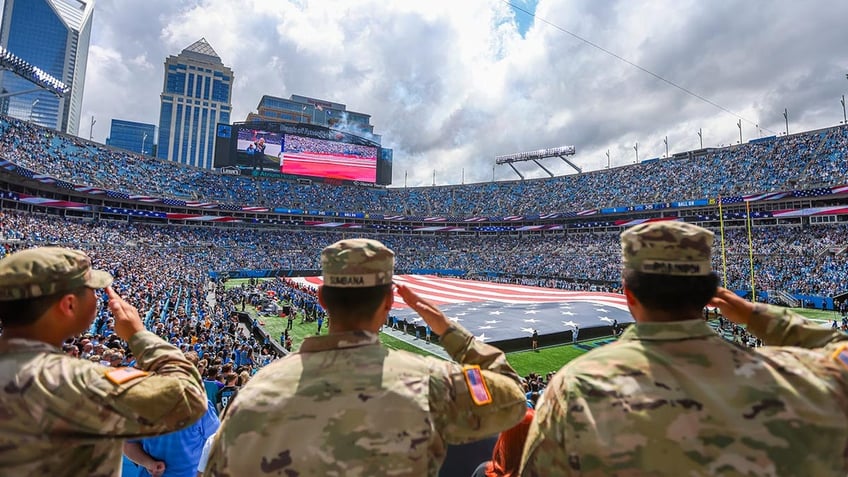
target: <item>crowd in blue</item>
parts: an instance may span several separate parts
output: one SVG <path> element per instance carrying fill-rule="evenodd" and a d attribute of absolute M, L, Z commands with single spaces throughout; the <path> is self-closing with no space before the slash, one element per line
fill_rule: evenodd
<path fill-rule="evenodd" d="M 3 217 L 0 237 L 10 244 L 32 245 L 59 244 L 91 251 L 97 261 L 106 253 L 107 265 L 119 267 L 119 276 L 133 279 L 154 276 L 191 277 L 192 288 L 201 285 L 211 271 L 266 270 L 320 270 L 319 252 L 324 246 L 344 238 L 363 236 L 379 239 L 397 252 L 396 265 L 399 271 L 445 270 L 463 276 L 537 277 L 514 279 L 541 285 L 572 288 L 592 283 L 616 287 L 620 278 L 620 246 L 617 232 L 576 231 L 565 234 L 528 235 L 482 235 L 478 236 L 367 234 L 354 230 L 288 230 L 239 227 L 198 227 L 175 225 L 158 225 L 135 222 L 65 218 L 7 210 Z M 822 224 L 810 226 L 760 226 L 752 228 L 750 248 L 746 228 L 725 228 L 723 254 L 720 231 L 714 245 L 714 266 L 730 289 L 751 289 L 751 251 L 754 264 L 754 288 L 759 291 L 778 290 L 797 295 L 829 297 L 848 289 L 848 264 L 843 260 L 848 224 Z M 155 285 L 161 288 L 164 282 L 158 279 Z"/>
<path fill-rule="evenodd" d="M 556 178 L 430 187 L 398 188 L 373 188 L 315 183 L 307 185 L 275 179 L 224 175 L 147 156 L 142 156 L 66 136 L 9 117 L 0 117 L 0 154 L 13 163 L 65 181 L 134 194 L 244 206 L 267 206 L 316 210 L 426 216 L 435 215 L 456 217 L 527 215 L 694 199 L 750 193 L 800 189 L 848 183 L 848 170 L 844 166 L 848 157 L 848 126 L 839 126 L 818 131 L 742 144 L 666 160 L 659 160 Z"/>

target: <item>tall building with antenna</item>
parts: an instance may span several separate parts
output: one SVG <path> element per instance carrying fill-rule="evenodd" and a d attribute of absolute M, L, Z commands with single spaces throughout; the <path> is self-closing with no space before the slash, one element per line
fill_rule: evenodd
<path fill-rule="evenodd" d="M 224 63 L 204 37 L 187 47 L 178 56 L 170 56 L 166 59 L 163 89 L 161 96 L 157 157 L 201 168 L 213 168 L 216 123 L 230 123 L 233 73 Z"/>

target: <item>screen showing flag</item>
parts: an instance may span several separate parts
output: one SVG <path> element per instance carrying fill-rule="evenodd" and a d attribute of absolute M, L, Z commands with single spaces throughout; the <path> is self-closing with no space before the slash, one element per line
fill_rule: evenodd
<path fill-rule="evenodd" d="M 285 134 L 281 150 L 277 155 L 279 162 L 280 172 L 287 174 L 375 183 L 377 178 L 377 163 L 378 151 L 377 147 L 340 142 L 289 134 Z M 339 139 L 343 138 L 344 134 L 338 133 Z"/>

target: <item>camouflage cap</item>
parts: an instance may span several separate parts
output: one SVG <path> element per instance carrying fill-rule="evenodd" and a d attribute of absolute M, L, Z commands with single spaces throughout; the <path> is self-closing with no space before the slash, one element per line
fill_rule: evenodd
<path fill-rule="evenodd" d="M 337 242 L 327 247 L 322 251 L 321 258 L 324 284 L 331 287 L 354 288 L 372 287 L 391 283 L 394 266 L 394 253 L 379 241 L 368 239 L 349 239 Z"/>
<path fill-rule="evenodd" d="M 649 274 L 681 276 L 705 276 L 712 273 L 711 262 L 711 254 L 714 237 L 713 232 L 695 225 L 677 221 L 665 221 L 637 225 L 621 233 L 622 259 L 622 268 Z"/>
<path fill-rule="evenodd" d="M 10 301 L 33 298 L 71 291 L 83 286 L 95 289 L 106 288 L 114 280 L 108 272 L 92 269 L 89 257 L 81 251 L 57 247 L 42 247 L 20 251 L 7 256 L 0 260 L 0 301 Z"/>

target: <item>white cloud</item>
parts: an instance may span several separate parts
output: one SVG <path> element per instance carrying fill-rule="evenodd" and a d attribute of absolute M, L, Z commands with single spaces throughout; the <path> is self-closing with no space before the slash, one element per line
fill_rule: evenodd
<path fill-rule="evenodd" d="M 571 144 L 579 150 L 574 160 L 586 169 L 605 167 L 608 148 L 614 165 L 633 162 L 637 140 L 641 159 L 664 155 L 663 137 L 668 137 L 671 154 L 698 147 L 697 129 L 703 129 L 705 147 L 738 141 L 737 118 L 574 38 L 559 27 L 589 40 L 752 121 L 742 123 L 745 141 L 758 135 L 756 123 L 767 131 L 783 131 L 783 108 L 790 109 L 790 131 L 835 125 L 842 117 L 839 99 L 847 88 L 844 20 L 848 4 L 840 2 L 778 0 L 769 4 L 717 1 L 570 2 L 540 0 L 536 19 L 523 38 L 517 31 L 514 15 L 506 3 L 487 0 L 437 0 L 426 2 L 371 0 L 273 1 L 268 0 L 140 1 L 100 0 L 97 4 L 82 123 L 93 113 L 98 119 L 94 138 L 105 139 L 111 117 L 157 123 L 164 59 L 204 36 L 235 73 L 233 120 L 243 120 L 264 94 L 313 96 L 347 104 L 350 110 L 368 113 L 385 146 L 394 148 L 394 185 L 403 185 L 404 170 L 409 172 L 408 185 L 430 184 L 435 167 L 437 183 L 458 183 L 464 167 L 466 182 L 490 180 L 494 155 Z M 531 178 L 546 175 L 532 163 L 517 166 Z M 552 160 L 544 164 L 558 173 L 570 172 L 562 161 Z M 497 178 L 515 178 L 510 168 L 498 168 Z"/>

